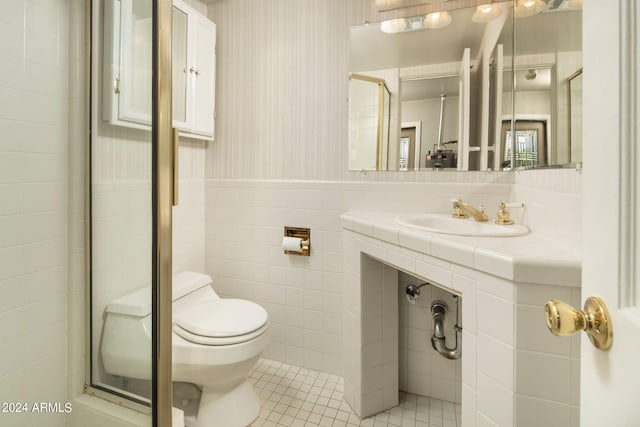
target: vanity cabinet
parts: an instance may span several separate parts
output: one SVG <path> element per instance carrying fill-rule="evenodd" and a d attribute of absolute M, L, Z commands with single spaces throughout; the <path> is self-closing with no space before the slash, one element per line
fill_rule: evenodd
<path fill-rule="evenodd" d="M 151 123 L 151 60 L 152 44 L 150 28 L 153 22 L 147 12 L 150 8 L 140 7 L 146 1 L 122 0 L 108 0 L 105 4 L 105 19 L 104 32 L 105 54 L 103 71 L 104 92 L 103 119 L 114 125 L 148 130 Z M 216 27 L 214 23 L 181 1 L 175 0 L 173 4 L 172 69 L 173 126 L 179 130 L 181 135 L 201 139 L 213 139 L 214 132 L 215 82 L 215 63 Z"/>
<path fill-rule="evenodd" d="M 535 232 L 518 237 L 485 239 L 416 231 L 398 224 L 394 214 L 350 212 L 341 216 L 343 229 L 344 313 L 343 333 L 344 397 L 359 417 L 365 418 L 390 409 L 398 404 L 399 372 L 399 347 L 398 271 L 402 271 L 460 297 L 462 337 L 461 376 L 450 390 L 446 390 L 446 381 L 439 393 L 457 393 L 462 401 L 462 425 L 469 427 L 489 425 L 500 427 L 519 426 L 574 427 L 579 425 L 580 336 L 559 340 L 548 332 L 544 320 L 544 305 L 550 297 L 568 301 L 576 306 L 581 302 L 581 267 L 579 259 Z M 424 347 L 430 347 L 428 335 L 421 338 Z"/>

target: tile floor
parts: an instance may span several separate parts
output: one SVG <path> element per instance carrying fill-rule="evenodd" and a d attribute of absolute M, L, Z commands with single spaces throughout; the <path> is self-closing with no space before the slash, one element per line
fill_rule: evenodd
<path fill-rule="evenodd" d="M 391 426 L 414 427 L 461 427 L 461 405 L 427 397 L 400 392 L 400 404 L 396 407 L 367 419 L 360 421 L 343 399 L 343 378 L 338 376 L 302 368 L 271 360 L 261 359 L 250 375 L 250 380 L 262 401 L 262 409 L 258 419 L 250 426 L 257 427 L 291 427 L 312 426 L 341 427 L 345 426 L 382 427 Z"/>

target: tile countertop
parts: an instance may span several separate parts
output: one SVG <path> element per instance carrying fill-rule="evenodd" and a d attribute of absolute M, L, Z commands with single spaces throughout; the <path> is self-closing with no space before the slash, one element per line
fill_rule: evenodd
<path fill-rule="evenodd" d="M 342 228 L 404 248 L 516 282 L 574 287 L 581 287 L 581 262 L 579 258 L 558 247 L 551 241 L 538 235 L 532 230 L 525 236 L 505 237 L 469 237 L 420 231 L 397 224 L 394 219 L 401 214 L 387 213 L 376 213 L 351 211 L 341 215 Z"/>

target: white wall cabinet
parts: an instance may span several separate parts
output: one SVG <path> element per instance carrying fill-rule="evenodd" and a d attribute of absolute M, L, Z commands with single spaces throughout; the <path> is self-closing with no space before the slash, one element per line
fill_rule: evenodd
<path fill-rule="evenodd" d="M 184 134 L 199 138 L 212 139 L 214 134 L 215 92 L 215 62 L 216 28 L 215 24 L 179 0 L 175 0 L 174 5 L 174 26 L 172 47 L 173 51 L 173 104 L 174 126 Z"/>
<path fill-rule="evenodd" d="M 146 1 L 122 0 L 106 0 L 105 5 L 105 19 L 104 32 L 105 54 L 103 72 L 104 92 L 103 119 L 114 125 L 148 130 L 151 123 L 151 60 L 151 18 L 143 12 L 151 9 L 138 6 Z M 179 130 L 181 135 L 195 138 L 212 140 L 214 135 L 215 93 L 215 61 L 216 27 L 214 23 L 181 1 L 175 0 L 173 10 L 172 57 L 173 89 L 173 126 Z"/>

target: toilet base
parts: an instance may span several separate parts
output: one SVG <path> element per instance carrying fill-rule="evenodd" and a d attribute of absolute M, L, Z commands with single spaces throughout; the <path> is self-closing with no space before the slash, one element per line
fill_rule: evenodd
<path fill-rule="evenodd" d="M 247 380 L 229 391 L 213 390 L 206 386 L 203 389 L 195 427 L 245 427 L 249 425 L 258 417 L 261 408 L 260 399 L 251 385 Z"/>

